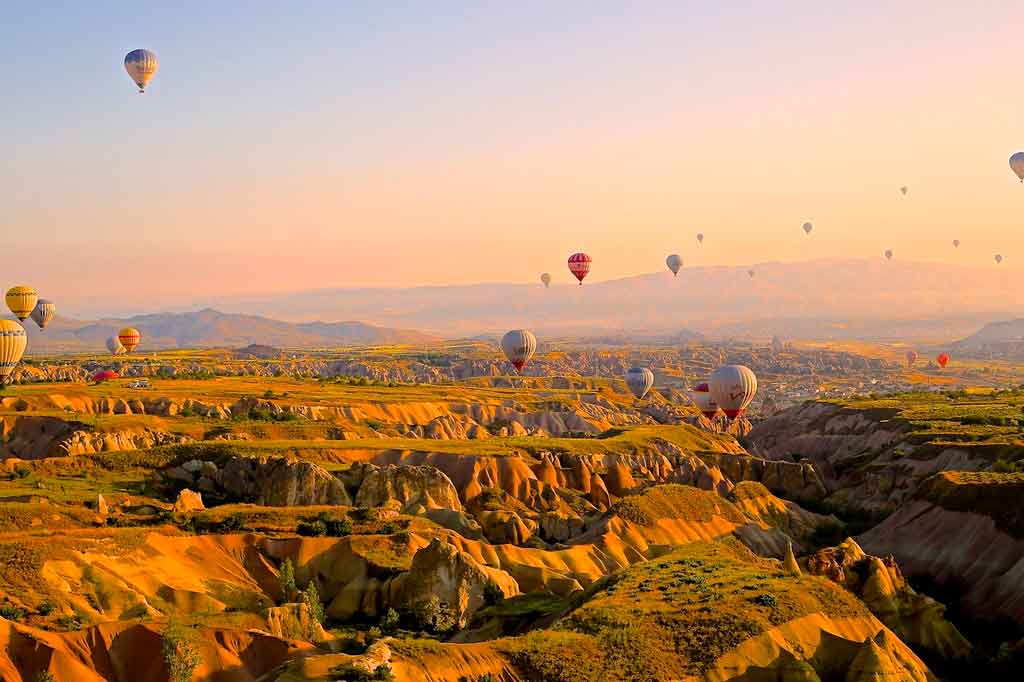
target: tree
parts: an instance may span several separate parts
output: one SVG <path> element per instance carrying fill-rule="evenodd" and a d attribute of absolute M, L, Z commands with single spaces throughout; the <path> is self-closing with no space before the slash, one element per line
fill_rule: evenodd
<path fill-rule="evenodd" d="M 294 566 L 291 560 L 287 558 L 282 563 L 279 570 L 278 580 L 278 584 L 281 590 L 283 604 L 293 600 L 296 593 L 298 592 L 295 580 Z"/>
<path fill-rule="evenodd" d="M 484 587 L 483 593 L 484 601 L 487 606 L 492 606 L 501 603 L 505 598 L 505 594 L 499 585 L 492 580 L 489 580 Z"/>
<path fill-rule="evenodd" d="M 324 622 L 325 615 L 323 606 L 320 600 L 318 591 L 316 587 L 315 581 L 311 580 L 302 594 L 302 601 L 306 606 L 311 619 L 320 624 Z"/>
<path fill-rule="evenodd" d="M 393 608 L 388 608 L 380 622 L 380 628 L 385 632 L 390 634 L 395 632 L 399 626 L 400 618 L 399 613 Z"/>
<path fill-rule="evenodd" d="M 56 682 L 54 675 L 48 671 L 39 671 L 33 679 L 33 682 Z"/>
<path fill-rule="evenodd" d="M 168 673 L 169 682 L 191 682 L 196 669 L 201 662 L 201 657 L 197 645 L 194 633 L 188 628 L 177 623 L 172 622 L 163 633 L 162 640 L 162 654 Z"/>

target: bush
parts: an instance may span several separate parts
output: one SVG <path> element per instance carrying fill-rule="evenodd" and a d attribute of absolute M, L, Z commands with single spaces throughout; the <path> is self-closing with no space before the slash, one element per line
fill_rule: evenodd
<path fill-rule="evenodd" d="M 321 520 L 318 519 L 311 522 L 301 521 L 297 524 L 296 533 L 305 537 L 322 537 L 327 535 L 327 525 Z"/>
<path fill-rule="evenodd" d="M 56 619 L 56 625 L 60 628 L 67 631 L 75 630 L 79 630 L 82 626 L 81 618 L 77 615 L 62 615 Z"/>
<path fill-rule="evenodd" d="M 46 617 L 52 614 L 56 607 L 55 605 L 48 601 L 44 601 L 37 606 L 37 611 L 41 616 Z"/>
<path fill-rule="evenodd" d="M 436 594 L 416 605 L 414 612 L 419 625 L 426 630 L 438 634 L 444 634 L 454 630 L 457 624 L 454 615 L 446 603 L 442 602 Z"/>
<path fill-rule="evenodd" d="M 39 671 L 33 678 L 33 682 L 56 682 L 56 679 L 53 674 L 48 671 Z"/>
<path fill-rule="evenodd" d="M 398 526 L 392 522 L 387 522 L 382 525 L 380 530 L 381 534 L 390 535 L 397 533 L 399 530 Z"/>
<path fill-rule="evenodd" d="M 235 513 L 230 515 L 216 524 L 215 531 L 219 533 L 228 533 L 240 531 L 244 526 L 244 517 L 240 514 Z"/>
<path fill-rule="evenodd" d="M 23 479 L 29 476 L 32 472 L 30 468 L 23 466 L 18 465 L 14 470 L 14 474 L 19 478 Z"/>
<path fill-rule="evenodd" d="M 400 621 L 400 617 L 397 611 L 393 608 L 388 608 L 380 622 L 380 628 L 385 632 L 390 634 L 395 632 L 398 628 Z"/>
<path fill-rule="evenodd" d="M 346 518 L 341 519 L 332 519 L 325 522 L 327 534 L 332 537 L 344 537 L 350 535 L 353 530 L 352 523 Z"/>
<path fill-rule="evenodd" d="M 759 605 L 771 608 L 776 608 L 778 604 L 776 597 L 769 593 L 764 593 L 754 598 L 754 602 Z"/>
<path fill-rule="evenodd" d="M 396 679 L 389 665 L 385 663 L 380 665 L 374 671 L 369 672 L 362 668 L 349 664 L 342 665 L 331 669 L 330 674 L 332 677 L 349 682 L 394 682 Z"/>
<path fill-rule="evenodd" d="M 499 604 L 504 600 L 505 596 L 500 586 L 495 581 L 489 581 L 484 585 L 483 595 L 485 603 L 488 606 Z"/>
<path fill-rule="evenodd" d="M 25 609 L 8 604 L 0 605 L 0 617 L 10 621 L 19 621 L 23 619 L 27 613 Z"/>
<path fill-rule="evenodd" d="M 201 663 L 201 659 L 193 632 L 187 628 L 177 623 L 171 623 L 163 634 L 161 649 L 163 658 L 168 674 L 169 682 L 191 682 L 196 668 Z"/>

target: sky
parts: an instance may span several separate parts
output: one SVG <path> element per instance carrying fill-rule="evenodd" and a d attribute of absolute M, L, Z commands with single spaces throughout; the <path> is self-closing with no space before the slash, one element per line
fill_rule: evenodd
<path fill-rule="evenodd" d="M 567 255 L 582 249 L 594 257 L 594 281 L 662 270 L 667 253 L 680 253 L 686 265 L 733 265 L 842 256 L 878 258 L 887 247 L 907 259 L 981 265 L 1002 252 L 1005 268 L 1024 268 L 1023 188 L 1007 167 L 1007 157 L 1024 146 L 1018 36 L 1024 12 L 1021 3 L 905 2 L 458 2 L 38 3 L 6 2 L 0 36 L 0 243 L 6 252 L 0 284 L 31 283 L 44 295 L 80 306 L 103 296 L 107 308 L 179 305 L 192 299 L 334 287 L 393 286 L 535 281 L 543 270 L 568 284 Z M 157 52 L 162 66 L 146 94 L 137 94 L 122 66 L 123 54 L 141 46 Z M 805 220 L 816 226 L 810 239 L 799 228 Z"/>

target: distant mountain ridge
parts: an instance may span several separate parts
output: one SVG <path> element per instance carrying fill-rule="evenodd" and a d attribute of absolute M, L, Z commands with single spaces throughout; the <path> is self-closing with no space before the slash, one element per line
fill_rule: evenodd
<path fill-rule="evenodd" d="M 1010 320 L 991 322 L 987 324 L 975 333 L 957 342 L 955 346 L 967 348 L 978 348 L 988 344 L 1014 342 L 1024 342 L 1024 317 Z"/>
<path fill-rule="evenodd" d="M 257 344 L 286 348 L 307 348 L 349 345 L 400 344 L 423 344 L 437 342 L 439 337 L 414 330 L 390 328 L 351 321 L 330 323 L 322 322 L 293 323 L 247 314 L 224 313 L 209 308 L 193 312 L 147 314 L 121 319 L 105 319 L 94 321 L 79 321 L 62 318 L 54 319 L 42 333 L 28 320 L 25 326 L 29 334 L 29 354 L 59 351 L 102 351 L 105 340 L 125 326 L 138 327 L 143 338 L 140 350 L 182 348 L 237 348 Z"/>
<path fill-rule="evenodd" d="M 546 335 L 671 334 L 686 328 L 708 336 L 754 335 L 811 338 L 869 337 L 873 338 L 940 337 L 948 341 L 971 333 L 990 320 L 1020 316 L 1017 292 L 1024 288 L 1024 272 L 1002 266 L 975 266 L 879 259 L 827 259 L 798 262 L 772 262 L 743 266 L 684 267 L 675 278 L 667 271 L 605 281 L 554 285 L 503 283 L 403 288 L 340 288 L 211 301 L 219 308 L 240 312 L 256 312 L 299 320 L 347 316 L 386 326 L 413 327 L 451 338 L 525 327 Z M 594 274 L 600 273 L 600 262 L 594 262 Z"/>

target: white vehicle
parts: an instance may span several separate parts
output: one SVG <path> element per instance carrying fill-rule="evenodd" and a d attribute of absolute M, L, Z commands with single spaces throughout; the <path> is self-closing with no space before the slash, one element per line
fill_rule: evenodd
<path fill-rule="evenodd" d="M 141 379 L 130 382 L 126 386 L 131 389 L 147 389 L 151 388 L 150 382 L 146 379 Z"/>

